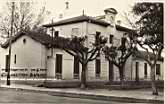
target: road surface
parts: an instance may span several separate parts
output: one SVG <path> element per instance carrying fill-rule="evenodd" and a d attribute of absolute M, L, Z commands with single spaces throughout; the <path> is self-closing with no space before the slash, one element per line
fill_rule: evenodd
<path fill-rule="evenodd" d="M 123 103 L 119 102 L 109 101 L 96 100 L 86 99 L 75 98 L 65 97 L 53 96 L 48 94 L 40 93 L 33 92 L 20 90 L 8 89 L 4 89 L 0 88 L 0 104 L 15 103 L 15 104 L 20 103 L 28 103 L 39 104 L 37 103 L 47 104 L 51 103 L 56 104 L 123 104 Z M 125 102 L 124 104 L 127 104 Z"/>

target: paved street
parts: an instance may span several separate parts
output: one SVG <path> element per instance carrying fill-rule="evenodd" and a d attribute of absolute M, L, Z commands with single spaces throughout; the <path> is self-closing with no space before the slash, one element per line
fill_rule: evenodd
<path fill-rule="evenodd" d="M 132 90 L 126 90 L 128 91 L 122 90 L 117 90 L 97 89 L 92 89 L 84 90 L 73 88 L 62 89 L 58 88 L 49 88 L 37 87 L 28 85 L 12 84 L 11 86 L 1 85 L 0 92 L 0 104 L 7 103 L 25 103 L 45 103 L 66 104 L 109 104 L 109 103 L 116 104 L 123 104 L 119 102 L 111 102 L 112 98 L 114 98 L 113 101 L 129 101 L 130 103 L 130 100 L 134 102 L 138 100 L 138 102 L 148 102 L 148 100 L 152 101 L 152 102 L 156 100 L 156 104 L 159 102 L 162 102 L 163 104 L 163 91 L 159 91 L 159 96 L 155 96 L 151 95 L 151 93 L 150 89 Z M 80 95 L 84 98 L 90 98 L 88 99 L 71 98 L 63 97 L 58 97 L 55 95 L 65 96 L 76 97 L 74 96 L 81 97 L 78 95 Z M 99 100 L 88 100 L 90 99 L 94 97 L 95 97 Z M 109 99 L 109 101 L 106 101 L 102 99 Z"/>
<path fill-rule="evenodd" d="M 63 104 L 121 104 L 123 103 L 115 102 L 106 101 L 94 100 L 85 99 L 75 98 L 61 97 L 57 96 L 53 96 L 46 94 L 30 92 L 24 91 L 20 91 L 20 90 L 18 91 L 9 89 L 9 90 L 4 89 L 0 89 L 0 103 L 42 103 L 46 104 L 46 103 Z"/>

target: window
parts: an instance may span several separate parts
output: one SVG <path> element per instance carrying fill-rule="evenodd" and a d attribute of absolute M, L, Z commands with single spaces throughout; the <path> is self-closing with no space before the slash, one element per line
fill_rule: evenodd
<path fill-rule="evenodd" d="M 101 32 L 98 32 L 97 30 L 95 38 L 95 44 L 99 44 L 99 39 Z"/>
<path fill-rule="evenodd" d="M 78 57 L 74 57 L 74 79 L 79 79 L 79 61 Z"/>
<path fill-rule="evenodd" d="M 8 72 L 9 66 L 9 55 L 6 55 L 6 61 L 5 72 Z"/>
<path fill-rule="evenodd" d="M 76 36 L 80 35 L 79 28 L 72 28 L 72 33 L 71 34 L 72 36 Z"/>
<path fill-rule="evenodd" d="M 24 37 L 23 41 L 24 45 L 26 43 L 26 39 Z"/>
<path fill-rule="evenodd" d="M 56 73 L 55 74 L 57 79 L 61 79 L 62 77 L 62 55 L 60 54 L 56 54 L 56 67 L 55 71 Z"/>
<path fill-rule="evenodd" d="M 147 63 L 144 63 L 144 76 L 147 77 Z"/>
<path fill-rule="evenodd" d="M 156 64 L 156 75 L 160 75 L 160 64 Z"/>
<path fill-rule="evenodd" d="M 122 37 L 121 42 L 122 47 L 125 47 L 126 39 L 125 37 Z"/>
<path fill-rule="evenodd" d="M 113 42 L 113 37 L 115 36 L 111 35 L 109 37 L 109 43 L 112 44 Z"/>
<path fill-rule="evenodd" d="M 14 56 L 14 64 L 16 64 L 16 53 Z"/>
<path fill-rule="evenodd" d="M 139 62 L 136 62 L 136 65 L 135 76 L 136 74 L 135 79 L 138 83 L 139 79 Z"/>
<path fill-rule="evenodd" d="M 114 71 L 113 62 L 111 61 L 109 61 L 109 80 L 110 82 L 113 81 L 114 75 Z"/>
<path fill-rule="evenodd" d="M 96 64 L 95 62 L 96 68 L 96 78 L 99 78 L 100 77 L 101 65 L 100 59 L 96 59 Z"/>
<path fill-rule="evenodd" d="M 59 31 L 55 31 L 55 37 L 58 37 L 59 35 Z"/>

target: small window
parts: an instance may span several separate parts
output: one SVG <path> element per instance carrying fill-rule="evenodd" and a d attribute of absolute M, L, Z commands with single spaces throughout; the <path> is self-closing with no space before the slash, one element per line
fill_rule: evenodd
<path fill-rule="evenodd" d="M 55 37 L 58 37 L 59 35 L 59 31 L 55 31 Z"/>
<path fill-rule="evenodd" d="M 78 57 L 74 57 L 74 79 L 79 79 L 79 61 Z"/>
<path fill-rule="evenodd" d="M 114 21 L 114 17 L 112 16 L 111 15 L 111 20 Z"/>
<path fill-rule="evenodd" d="M 144 74 L 146 78 L 147 76 L 147 63 L 144 63 Z"/>
<path fill-rule="evenodd" d="M 160 75 L 160 64 L 156 64 L 156 75 Z"/>
<path fill-rule="evenodd" d="M 74 36 L 79 36 L 80 35 L 79 28 L 72 28 L 72 32 L 71 35 Z"/>
<path fill-rule="evenodd" d="M 23 43 L 25 44 L 26 43 L 26 39 L 23 39 Z"/>
<path fill-rule="evenodd" d="M 14 56 L 14 64 L 16 64 L 16 53 Z"/>
<path fill-rule="evenodd" d="M 113 37 L 115 36 L 111 35 L 109 37 L 109 43 L 112 44 L 113 42 Z"/>

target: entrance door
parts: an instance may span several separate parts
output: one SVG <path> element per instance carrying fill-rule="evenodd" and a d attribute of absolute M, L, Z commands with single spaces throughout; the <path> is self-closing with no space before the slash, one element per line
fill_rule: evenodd
<path fill-rule="evenodd" d="M 114 79 L 114 70 L 113 72 L 114 68 L 113 70 L 113 64 L 110 60 L 109 62 L 109 80 L 111 83 Z"/>
<path fill-rule="evenodd" d="M 6 61 L 5 72 L 8 72 L 9 66 L 9 55 L 6 55 Z"/>
<path fill-rule="evenodd" d="M 56 54 L 56 67 L 55 71 L 56 69 L 55 74 L 57 79 L 61 79 L 62 77 L 62 55 L 60 54 Z"/>

